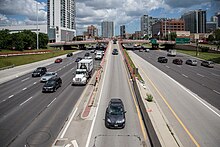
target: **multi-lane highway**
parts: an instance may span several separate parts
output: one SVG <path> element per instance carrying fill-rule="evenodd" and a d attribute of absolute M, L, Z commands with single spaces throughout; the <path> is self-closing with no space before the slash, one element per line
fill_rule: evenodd
<path fill-rule="evenodd" d="M 135 53 L 150 63 L 170 76 L 191 91 L 198 95 L 206 101 L 218 109 L 220 109 L 220 101 L 219 96 L 220 98 L 220 67 L 217 63 L 214 68 L 209 68 L 201 66 L 201 61 L 197 58 L 198 64 L 197 66 L 192 66 L 185 64 L 186 59 L 190 59 L 194 58 L 180 53 L 175 57 L 167 57 L 167 52 L 165 51 L 160 50 L 160 51 L 153 50 L 148 53 L 146 52 L 140 52 L 136 49 Z M 161 56 L 164 56 L 168 58 L 168 63 L 162 64 L 158 62 L 157 63 L 157 58 Z M 175 58 L 181 58 L 183 61 L 183 65 L 176 65 L 171 62 Z"/>
<path fill-rule="evenodd" d="M 162 64 L 157 62 L 157 58 L 160 56 L 166 56 L 166 52 L 162 51 L 150 51 L 149 53 L 136 51 L 134 52 L 130 52 L 131 57 L 134 62 L 139 69 L 139 71 L 146 83 L 146 84 L 150 89 L 160 107 L 168 121 L 169 126 L 174 130 L 174 136 L 177 136 L 183 146 L 214 146 L 218 147 L 220 143 L 219 137 L 220 133 L 220 115 L 219 106 L 220 104 L 219 99 L 220 97 L 218 93 L 213 90 L 219 91 L 220 90 L 218 85 L 220 84 L 219 77 L 219 68 L 217 64 L 213 69 L 202 67 L 199 64 L 196 68 L 185 64 L 179 66 L 172 63 L 173 57 L 168 58 L 168 63 Z M 184 60 L 191 57 L 183 55 L 177 55 Z"/>
<path fill-rule="evenodd" d="M 18 146 L 32 145 L 39 146 L 50 146 L 53 142 L 60 131 L 65 122 L 84 89 L 86 86 L 71 86 L 71 83 L 76 66 L 75 60 L 77 56 L 84 56 L 85 52 L 80 52 L 82 53 L 77 54 L 72 57 L 65 58 L 62 63 L 53 63 L 47 66 L 48 71 L 56 71 L 61 78 L 63 82 L 62 87 L 53 93 L 42 93 L 42 89 L 43 83 L 40 83 L 40 78 L 32 78 L 30 73 L 24 75 L 7 82 L 0 85 L 0 94 L 1 92 L 0 101 L 0 146 L 8 146 L 8 145 L 17 147 Z M 99 64 L 98 61 L 94 61 L 97 62 L 95 66 Z"/>

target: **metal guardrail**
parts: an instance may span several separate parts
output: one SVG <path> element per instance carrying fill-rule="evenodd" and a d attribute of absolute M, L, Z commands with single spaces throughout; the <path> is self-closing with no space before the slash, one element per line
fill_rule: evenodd
<path fill-rule="evenodd" d="M 130 65 L 129 66 L 129 62 L 125 52 L 121 45 L 121 43 L 119 43 L 119 46 L 123 53 L 126 65 L 127 65 L 130 75 L 132 78 L 134 91 L 135 93 L 136 99 L 138 103 L 144 124 L 147 131 L 147 133 L 149 137 L 150 143 L 152 147 L 161 147 L 161 144 L 158 138 L 155 130 L 154 129 L 153 125 L 147 112 L 142 98 L 140 94 L 140 91 L 139 91 L 136 79 L 134 72 L 138 72 L 138 70 L 136 70 L 132 69 Z"/>

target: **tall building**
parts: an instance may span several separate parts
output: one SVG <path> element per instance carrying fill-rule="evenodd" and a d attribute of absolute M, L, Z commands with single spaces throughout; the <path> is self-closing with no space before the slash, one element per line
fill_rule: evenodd
<path fill-rule="evenodd" d="M 92 37 L 97 37 L 98 35 L 98 30 L 95 26 L 91 25 L 92 26 L 88 26 L 87 29 L 88 35 Z"/>
<path fill-rule="evenodd" d="M 210 33 L 216 30 L 217 28 L 217 22 L 207 22 L 206 25 L 206 33 Z"/>
<path fill-rule="evenodd" d="M 126 33 L 125 29 L 125 25 L 121 25 L 123 26 L 120 26 L 120 36 L 123 40 L 125 37 L 125 33 Z"/>
<path fill-rule="evenodd" d="M 47 26 L 49 41 L 51 42 L 70 41 L 71 41 L 76 34 L 75 14 L 76 14 L 75 4 L 75 0 L 48 0 L 47 3 L 48 7 L 47 14 Z"/>
<path fill-rule="evenodd" d="M 140 22 L 141 26 L 141 31 L 142 35 L 148 35 L 148 37 L 152 37 L 152 25 L 160 20 L 158 18 L 154 18 L 147 15 L 143 15 L 141 18 L 141 24 Z"/>
<path fill-rule="evenodd" d="M 102 37 L 105 38 L 110 38 L 114 36 L 114 23 L 111 21 L 104 21 L 101 23 Z"/>
<path fill-rule="evenodd" d="M 216 12 L 217 22 L 217 26 L 220 27 L 220 12 L 218 12 L 217 14 Z"/>
<path fill-rule="evenodd" d="M 153 35 L 164 36 L 165 36 L 171 32 L 181 31 L 185 31 L 185 24 L 183 20 L 169 19 L 171 20 L 162 20 L 154 24 L 153 23 L 152 30 Z"/>
<path fill-rule="evenodd" d="M 182 19 L 185 21 L 185 29 L 186 31 L 190 31 L 192 33 L 206 33 L 206 12 L 207 11 L 199 9 L 201 10 L 196 10 L 188 12 L 182 15 L 181 18 Z"/>

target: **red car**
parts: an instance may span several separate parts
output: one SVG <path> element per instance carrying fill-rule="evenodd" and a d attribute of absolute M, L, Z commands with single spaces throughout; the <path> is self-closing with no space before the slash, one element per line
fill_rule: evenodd
<path fill-rule="evenodd" d="M 57 58 L 55 61 L 55 63 L 59 63 L 62 62 L 62 58 Z"/>
<path fill-rule="evenodd" d="M 183 61 L 182 60 L 177 58 L 178 59 L 174 59 L 173 62 L 173 63 L 178 65 L 182 65 Z"/>

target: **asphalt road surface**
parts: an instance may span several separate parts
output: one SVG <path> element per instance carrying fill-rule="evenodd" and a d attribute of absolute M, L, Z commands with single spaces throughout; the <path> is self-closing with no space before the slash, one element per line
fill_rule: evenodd
<path fill-rule="evenodd" d="M 142 120 L 138 120 L 140 115 L 137 111 L 133 96 L 134 94 L 131 89 L 131 85 L 130 82 L 121 53 L 121 51 L 119 55 L 112 55 L 112 48 L 118 48 L 117 44 L 113 44 L 111 49 L 108 53 L 107 63 L 103 78 L 104 78 L 104 83 L 100 88 L 99 102 L 97 107 L 97 113 L 92 123 L 89 136 L 87 142 L 86 147 L 92 147 L 90 146 L 100 147 L 104 147 L 102 146 L 109 147 L 137 147 L 142 146 L 145 144 L 149 144 L 146 134 L 145 128 L 142 128 Z M 125 107 L 126 113 L 126 124 L 124 129 L 110 129 L 106 128 L 104 120 L 105 116 L 105 111 L 111 98 L 118 98 L 122 99 Z"/>
<path fill-rule="evenodd" d="M 149 53 L 145 52 L 140 52 L 137 50 L 133 53 L 135 53 L 168 75 L 177 81 L 188 89 L 196 94 L 209 103 L 215 107 L 220 110 L 220 66 L 216 64 L 214 68 L 209 68 L 201 66 L 201 61 L 197 59 L 198 63 L 198 65 L 197 66 L 193 66 L 185 64 L 186 59 L 192 59 L 193 57 L 186 55 L 178 53 L 176 57 L 167 57 L 167 52 L 165 51 L 151 50 Z M 168 58 L 168 63 L 162 63 L 157 62 L 157 58 L 161 56 L 164 56 Z M 183 65 L 177 65 L 172 63 L 173 58 L 179 58 L 183 60 Z"/>
<path fill-rule="evenodd" d="M 197 67 L 193 67 L 183 64 L 185 65 L 180 66 L 172 64 L 171 58 L 169 58 L 169 63 L 165 64 L 157 63 L 157 57 L 166 54 L 162 51 L 150 51 L 150 53 L 141 52 L 129 53 L 132 59 L 139 69 L 139 71 L 144 79 L 146 83 L 150 88 L 153 95 L 166 117 L 169 122 L 170 126 L 174 131 L 176 135 L 184 146 L 205 146 L 219 147 L 220 141 L 219 137 L 220 133 L 220 111 L 208 103 L 202 99 L 205 98 L 209 100 L 213 99 L 216 103 L 215 106 L 219 106 L 219 95 L 217 95 L 212 91 L 210 89 L 214 88 L 218 91 L 217 83 L 219 83 L 219 78 L 218 76 L 214 78 L 214 75 L 210 77 L 211 74 L 218 74 L 219 69 L 217 66 L 213 69 L 205 68 L 198 65 Z M 195 87 L 199 92 L 195 94 L 192 89 L 187 86 Z M 200 86 L 201 90 L 196 88 L 204 81 L 207 86 Z M 210 95 L 210 97 L 200 97 L 197 95 L 202 95 L 204 94 Z M 204 75 L 204 77 L 200 77 L 197 73 Z M 180 57 L 184 59 L 187 57 Z M 186 75 L 187 77 L 183 76 L 182 74 Z"/>
<path fill-rule="evenodd" d="M 73 73 L 76 69 L 76 65 L 75 60 L 77 56 L 84 56 L 85 52 L 82 52 L 71 57 L 66 58 L 60 63 L 53 63 L 47 67 L 48 71 L 54 71 L 58 73 L 58 76 L 60 76 L 63 82 L 62 86 L 54 93 L 42 93 L 42 89 L 43 83 L 40 83 L 40 77 L 32 78 L 30 73 L 14 79 L 0 85 L 0 94 L 1 92 L 0 101 L 0 146 L 12 146 L 16 147 L 21 146 L 51 146 L 53 142 L 56 138 L 62 127 L 67 119 L 75 104 L 84 90 L 85 86 L 71 86 L 71 82 L 73 77 Z M 100 61 L 95 61 L 95 66 L 98 66 Z"/>

